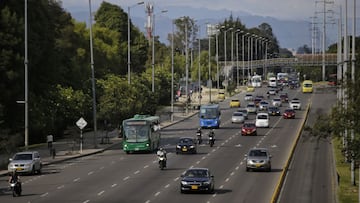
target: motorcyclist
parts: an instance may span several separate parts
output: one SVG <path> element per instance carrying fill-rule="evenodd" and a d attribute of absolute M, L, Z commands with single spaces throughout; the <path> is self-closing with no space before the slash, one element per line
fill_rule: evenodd
<path fill-rule="evenodd" d="M 19 188 L 20 194 L 22 190 L 20 177 L 15 169 L 14 172 L 13 170 L 11 174 L 10 172 L 10 176 L 8 181 L 9 183 L 9 184 L 13 182 L 17 182 Z"/>
<path fill-rule="evenodd" d="M 211 130 L 208 135 L 209 137 L 209 143 L 211 147 L 214 143 L 215 139 L 215 137 L 214 139 L 215 135 L 214 129 L 211 129 Z"/>
<path fill-rule="evenodd" d="M 158 158 L 162 157 L 166 158 L 164 160 L 164 165 L 166 168 L 166 163 L 167 159 L 166 154 L 166 150 L 161 147 L 160 147 L 158 151 L 157 150 L 157 154 Z"/>
<path fill-rule="evenodd" d="M 197 135 L 198 143 L 201 144 L 202 138 L 202 132 L 200 126 L 197 130 L 196 135 Z"/>

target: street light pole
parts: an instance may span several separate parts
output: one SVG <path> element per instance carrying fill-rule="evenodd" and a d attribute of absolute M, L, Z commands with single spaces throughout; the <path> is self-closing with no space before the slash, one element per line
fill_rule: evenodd
<path fill-rule="evenodd" d="M 94 67 L 93 50 L 92 31 L 92 17 L 91 4 L 91 0 L 89 0 L 89 15 L 90 35 L 90 49 L 91 63 L 92 81 L 92 87 L 93 105 L 93 112 L 94 138 L 94 147 L 97 148 L 97 123 L 96 112 L 97 114 L 96 107 L 96 101 L 95 82 L 95 78 Z"/>
<path fill-rule="evenodd" d="M 244 45 L 245 35 L 247 34 L 243 34 L 242 37 L 242 84 L 244 87 L 245 83 L 244 85 L 245 72 L 244 74 L 245 66 L 245 62 L 244 59 L 245 61 L 244 53 L 245 55 L 244 50 Z M 244 33 L 244 31 L 241 31 L 241 33 Z"/>
<path fill-rule="evenodd" d="M 208 75 L 209 79 L 209 101 L 211 104 L 211 90 L 212 86 L 211 71 L 211 47 L 210 49 L 211 45 L 211 40 L 210 31 L 210 27 L 209 25 L 211 24 L 208 24 L 207 28 L 208 42 L 208 71 L 209 77 Z"/>
<path fill-rule="evenodd" d="M 218 49 L 219 45 L 218 47 L 218 29 L 216 32 L 216 55 L 217 71 L 217 77 L 216 75 L 217 79 L 217 90 L 219 90 L 219 61 L 218 57 L 219 59 L 218 54 L 219 50 Z"/>
<path fill-rule="evenodd" d="M 128 84 L 132 83 L 131 82 L 131 53 L 130 51 L 131 47 L 130 43 L 131 39 L 130 24 L 130 8 L 134 7 L 135 6 L 144 4 L 143 0 L 142 2 L 138 2 L 137 4 L 130 6 L 128 6 L 128 17 L 127 21 L 128 25 L 127 29 L 128 33 L 128 59 L 127 63 L 128 67 Z"/>
<path fill-rule="evenodd" d="M 152 92 L 156 91 L 155 90 L 155 78 L 154 80 L 155 76 L 155 46 L 154 48 L 155 40 L 155 16 L 157 16 L 153 13 L 152 30 Z M 167 11 L 168 10 L 163 10 L 159 13 L 166 13 Z"/>
<path fill-rule="evenodd" d="M 186 18 L 184 18 L 185 26 L 185 55 L 186 61 L 185 59 L 186 63 L 186 79 L 185 77 L 186 81 L 186 108 L 185 113 L 188 114 L 188 95 L 189 97 L 188 92 L 188 79 L 189 75 L 188 70 L 189 72 L 188 68 L 188 64 L 189 66 L 188 61 L 188 34 L 187 32 L 188 28 L 187 24 L 188 22 Z"/>
<path fill-rule="evenodd" d="M 239 49 L 238 51 L 239 46 L 237 45 L 239 45 L 238 34 L 240 31 L 240 29 L 237 29 L 236 32 L 236 63 L 237 69 L 236 67 L 237 73 L 237 88 L 239 88 Z"/>
<path fill-rule="evenodd" d="M 27 10 L 27 0 L 25 0 L 25 20 L 24 24 L 25 28 L 25 37 L 24 35 L 25 41 L 24 39 L 25 45 L 25 52 L 24 65 L 25 83 L 25 97 L 24 99 L 25 115 L 24 121 L 25 119 L 25 136 L 25 140 L 24 146 L 25 144 L 25 149 L 28 149 L 28 136 L 29 138 L 28 131 L 28 33 Z"/>
<path fill-rule="evenodd" d="M 201 105 L 201 101 L 202 97 L 201 92 L 201 63 L 200 59 L 202 58 L 200 58 L 201 54 L 201 40 L 199 35 L 198 42 L 198 81 L 199 79 L 198 83 L 199 99 L 199 106 Z M 199 30 L 200 32 L 200 29 Z"/>
<path fill-rule="evenodd" d="M 227 48 L 226 43 L 227 45 L 226 40 L 227 39 L 226 34 L 227 32 L 233 29 L 234 28 L 230 28 L 224 31 L 224 70 L 226 79 L 227 81 L 227 72 L 226 74 L 225 69 L 227 65 Z"/>
<path fill-rule="evenodd" d="M 172 30 L 171 47 L 171 78 L 171 121 L 175 120 L 174 119 L 173 112 L 174 114 L 174 21 L 172 21 Z"/>

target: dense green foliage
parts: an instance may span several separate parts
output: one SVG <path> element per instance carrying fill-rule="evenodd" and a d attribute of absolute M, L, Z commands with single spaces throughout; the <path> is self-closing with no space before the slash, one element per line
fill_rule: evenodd
<path fill-rule="evenodd" d="M 171 46 L 167 46 L 159 41 L 159 37 L 155 35 L 154 46 L 156 51 L 154 68 L 155 72 L 154 93 L 152 89 L 152 45 L 140 30 L 130 22 L 131 38 L 131 84 L 128 84 L 127 38 L 128 16 L 121 7 L 103 1 L 100 8 L 96 11 L 92 25 L 94 64 L 96 86 L 97 122 L 103 124 L 105 120 L 117 127 L 122 120 L 138 113 L 154 114 L 158 105 L 169 105 L 171 98 L 171 77 L 176 81 L 185 76 L 185 43 L 194 54 L 189 60 L 190 67 L 189 74 L 193 81 L 197 81 L 199 68 L 201 68 L 201 81 L 209 80 L 209 60 L 211 72 L 210 78 L 214 81 L 216 77 L 215 36 L 211 36 L 210 47 L 207 39 L 201 39 L 201 51 L 200 56 L 195 48 L 200 28 L 195 24 L 195 20 L 186 16 L 174 20 L 175 29 L 173 34 L 169 34 L 169 40 L 174 39 L 174 61 L 172 65 Z M 81 116 L 88 121 L 90 129 L 93 124 L 92 111 L 92 101 L 90 51 L 90 33 L 89 26 L 85 23 L 76 21 L 62 8 L 61 1 L 47 0 L 28 0 L 28 12 L 27 21 L 28 29 L 29 119 L 29 140 L 30 144 L 44 141 L 47 134 L 54 134 L 56 139 L 62 136 L 67 127 L 72 126 Z M 24 105 L 15 101 L 24 100 L 24 93 L 25 28 L 24 1 L 0 1 L 0 76 L 0 137 L 1 149 L 8 150 L 13 146 L 23 145 L 24 120 Z M 224 44 L 224 34 L 221 27 L 236 27 L 245 32 L 250 32 L 271 40 L 269 52 L 278 52 L 279 48 L 271 27 L 265 23 L 256 28 L 247 29 L 241 20 L 230 18 L 219 24 L 218 43 Z M 223 49 L 219 49 L 219 60 L 224 54 Z M 184 42 L 186 34 L 188 41 Z M 228 47 L 231 41 L 227 39 Z M 208 49 L 210 48 L 210 61 Z M 230 48 L 228 55 L 230 61 Z"/>

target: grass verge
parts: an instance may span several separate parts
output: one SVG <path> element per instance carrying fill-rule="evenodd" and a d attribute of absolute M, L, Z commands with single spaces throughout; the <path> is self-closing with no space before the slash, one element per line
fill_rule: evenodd
<path fill-rule="evenodd" d="M 351 178 L 350 163 L 346 162 L 342 153 L 342 140 L 339 138 L 334 138 L 333 141 L 334 153 L 336 164 L 336 169 L 339 176 L 339 186 L 337 192 L 339 203 L 343 203 L 358 202 L 358 186 L 354 186 L 351 182 Z M 359 179 L 358 170 L 356 170 L 355 174 L 356 184 L 359 184 Z"/>

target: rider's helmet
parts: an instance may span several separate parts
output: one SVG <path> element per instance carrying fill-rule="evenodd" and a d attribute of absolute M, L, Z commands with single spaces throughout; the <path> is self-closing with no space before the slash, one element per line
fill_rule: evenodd
<path fill-rule="evenodd" d="M 201 131 L 201 127 L 200 128 L 199 126 L 198 131 Z"/>
<path fill-rule="evenodd" d="M 163 151 L 163 148 L 161 147 L 160 146 L 159 151 Z"/>

